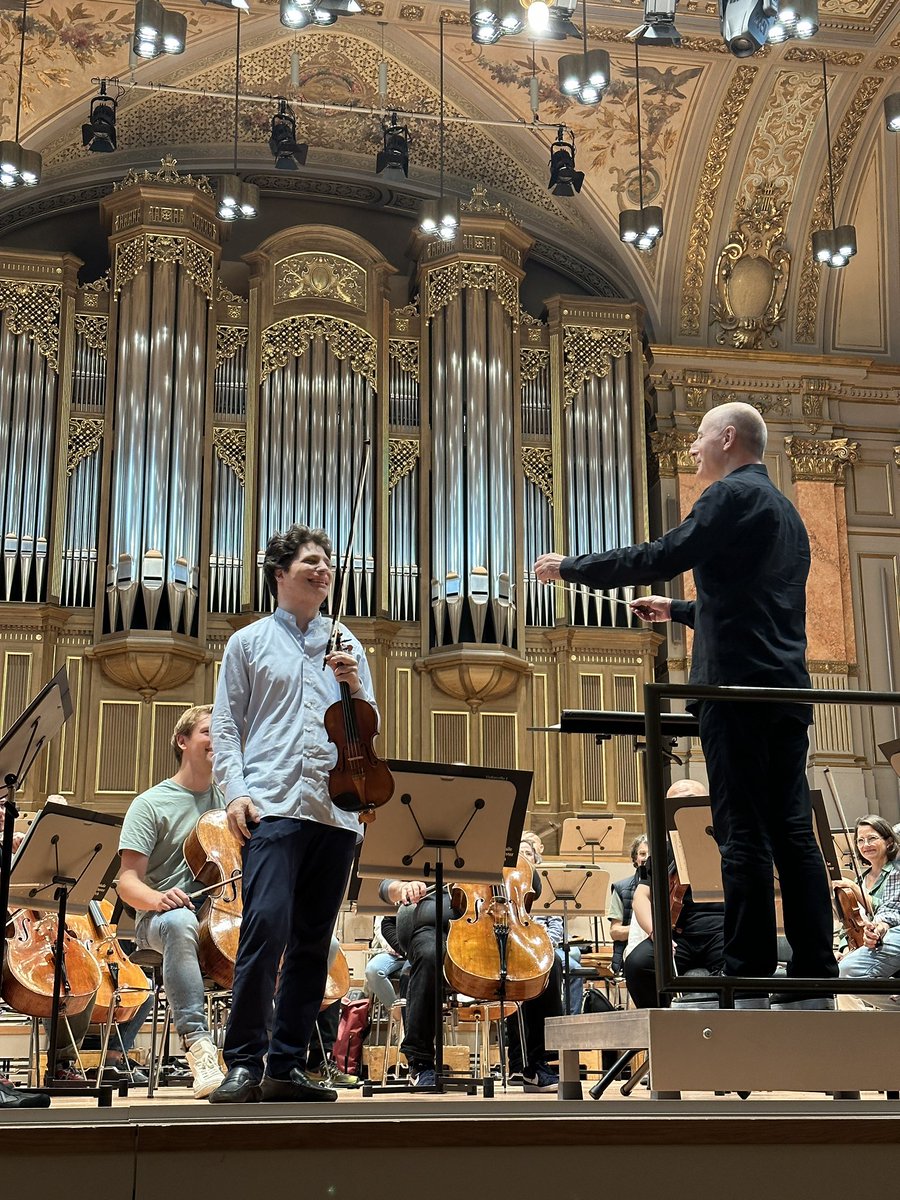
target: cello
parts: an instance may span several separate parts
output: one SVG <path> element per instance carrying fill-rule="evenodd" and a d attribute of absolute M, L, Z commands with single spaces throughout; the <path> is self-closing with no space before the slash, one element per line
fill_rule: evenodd
<path fill-rule="evenodd" d="M 58 917 L 54 914 L 44 914 L 20 908 L 12 913 L 7 924 L 7 950 L 4 961 L 0 995 L 15 1012 L 31 1017 L 48 1018 L 52 1017 Z M 91 953 L 84 947 L 71 930 L 67 921 L 63 941 L 64 948 L 60 998 L 60 1014 L 73 1015 L 83 1012 L 101 986 L 100 969 Z"/>
<path fill-rule="evenodd" d="M 367 823 L 375 819 L 376 809 L 391 799 L 395 785 L 393 777 L 385 762 L 376 755 L 373 744 L 378 732 L 376 713 L 367 701 L 353 697 L 347 681 L 340 681 L 340 699 L 325 710 L 324 723 L 329 740 L 337 747 L 337 761 L 329 774 L 329 794 L 332 804 L 340 810 L 359 814 L 359 823 Z M 342 651 L 340 625 L 345 608 L 352 550 L 359 507 L 370 460 L 371 443 L 366 439 L 363 462 L 357 481 L 348 539 L 341 568 L 340 586 L 336 593 L 330 635 L 326 646 L 324 668 L 331 653 Z"/>
<path fill-rule="evenodd" d="M 199 960 L 202 972 L 227 991 L 232 986 L 242 915 L 242 891 L 241 886 L 242 864 L 240 843 L 228 826 L 225 810 L 213 809 L 201 815 L 183 846 L 184 858 L 196 878 L 206 885 L 207 896 L 198 914 L 199 932 Z"/>
<path fill-rule="evenodd" d="M 825 767 L 823 772 L 834 802 L 846 840 L 847 848 L 855 874 L 855 880 L 846 879 L 840 872 L 831 882 L 834 902 L 846 936 L 848 948 L 854 951 L 865 944 L 865 928 L 873 919 L 871 901 L 865 888 L 853 847 L 853 841 L 840 797 L 829 768 Z"/>
<path fill-rule="evenodd" d="M 90 901 L 86 917 L 70 914 L 67 918 L 67 925 L 94 958 L 100 970 L 101 982 L 96 997 L 91 1017 L 91 1024 L 106 1024 L 110 1016 L 110 1007 L 114 1008 L 112 1020 L 116 1023 L 126 1021 L 135 1015 L 153 991 L 152 985 L 143 971 L 126 956 L 117 939 L 115 929 L 111 924 L 113 908 L 109 901 Z"/>
<path fill-rule="evenodd" d="M 450 922 L 444 961 L 445 976 L 453 989 L 480 1000 L 526 1001 L 542 994 L 554 962 L 555 954 L 547 929 L 528 915 L 534 897 L 532 864 L 521 854 L 515 866 L 503 869 L 503 881 L 499 884 L 454 884 L 453 907 L 462 910 L 462 916 Z"/>

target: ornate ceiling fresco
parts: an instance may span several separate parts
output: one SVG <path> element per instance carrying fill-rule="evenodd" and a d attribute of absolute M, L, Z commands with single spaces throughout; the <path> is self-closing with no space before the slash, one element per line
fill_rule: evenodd
<path fill-rule="evenodd" d="M 471 43 L 467 10 L 429 2 L 364 0 L 364 14 L 294 36 L 280 26 L 273 0 L 252 0 L 242 31 L 242 92 L 378 109 L 378 62 L 389 61 L 389 105 L 434 114 L 438 107 L 438 17 L 445 14 L 446 114 L 478 121 L 520 121 L 521 125 L 447 124 L 447 186 L 465 196 L 476 183 L 513 208 L 531 232 L 583 262 L 647 308 L 655 340 L 691 346 L 774 347 L 808 354 L 834 349 L 900 359 L 900 279 L 896 248 L 900 243 L 900 137 L 885 133 L 881 109 L 883 96 L 900 89 L 900 0 L 819 0 L 822 30 L 814 41 L 767 48 L 750 59 L 734 59 L 721 44 L 715 4 L 679 0 L 680 48 L 642 48 L 640 64 L 645 202 L 663 205 L 666 229 L 657 250 L 643 257 L 617 240 L 618 212 L 638 203 L 635 55 L 626 34 L 638 22 L 641 3 L 589 3 L 589 38 L 611 55 L 613 80 L 600 106 L 582 109 L 558 90 L 556 60 L 571 44 L 508 39 L 488 48 Z M 133 6 L 87 0 L 65 8 L 49 0 L 29 0 L 21 137 L 44 155 L 44 180 L 36 192 L 0 196 L 0 237 L 51 204 L 70 205 L 78 189 L 120 178 L 129 167 L 158 164 L 161 150 L 175 152 L 181 170 L 215 172 L 229 164 L 233 116 L 235 18 L 231 9 L 172 1 L 189 19 L 185 54 L 128 68 Z M 374 156 L 381 142 L 377 116 L 297 108 L 298 128 L 311 150 L 300 184 L 326 178 L 375 185 Z M 205 97 L 127 89 L 118 108 L 119 153 L 93 156 L 81 148 L 80 126 L 100 76 L 189 87 Z M 842 273 L 813 265 L 809 238 L 830 219 L 820 63 L 827 58 L 837 223 L 856 223 L 861 252 Z M 579 197 L 557 198 L 547 190 L 551 129 L 530 129 L 529 81 L 538 77 L 541 121 L 571 127 L 585 184 Z M 412 119 L 410 182 L 391 186 L 395 207 L 411 214 L 417 198 L 435 194 L 439 182 L 437 126 Z M 0 138 L 14 135 L 20 5 L 0 0 Z M 241 108 L 239 165 L 247 176 L 280 183 L 266 145 L 271 106 L 245 102 Z M 290 86 L 290 54 L 300 54 L 300 88 Z"/>

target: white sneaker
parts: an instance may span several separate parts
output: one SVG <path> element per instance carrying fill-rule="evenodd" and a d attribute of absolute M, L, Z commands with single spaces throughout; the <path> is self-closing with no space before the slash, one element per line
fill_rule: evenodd
<path fill-rule="evenodd" d="M 191 1045 L 186 1054 L 193 1078 L 193 1097 L 198 1100 L 208 1096 L 224 1081 L 224 1074 L 221 1069 L 217 1050 L 209 1036 L 203 1036 Z"/>

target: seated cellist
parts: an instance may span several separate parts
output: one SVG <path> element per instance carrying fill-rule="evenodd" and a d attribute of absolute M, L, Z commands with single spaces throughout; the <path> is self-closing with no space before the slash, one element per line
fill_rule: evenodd
<path fill-rule="evenodd" d="M 212 747 L 210 737 L 211 704 L 189 708 L 177 721 L 171 741 L 177 764 L 176 773 L 135 798 L 127 812 L 121 832 L 119 848 L 121 863 L 118 888 L 121 899 L 136 911 L 136 939 L 139 946 L 160 952 L 163 959 L 163 981 L 175 1028 L 182 1041 L 193 1078 L 193 1096 L 198 1099 L 208 1096 L 224 1079 L 206 1020 L 203 978 L 199 962 L 197 909 L 187 893 L 195 884 L 183 855 L 183 844 L 203 812 L 224 808 L 224 799 L 212 780 Z"/>
<path fill-rule="evenodd" d="M 878 815 L 865 815 L 856 821 L 855 836 L 857 853 L 864 866 L 861 881 L 871 914 L 862 931 L 863 944 L 843 956 L 839 965 L 842 978 L 888 978 L 900 969 L 900 862 L 896 835 L 889 823 Z"/>

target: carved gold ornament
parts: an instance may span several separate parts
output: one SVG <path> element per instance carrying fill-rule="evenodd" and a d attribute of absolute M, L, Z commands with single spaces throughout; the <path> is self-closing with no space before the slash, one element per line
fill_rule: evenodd
<path fill-rule="evenodd" d="M 541 491 L 551 507 L 553 503 L 553 478 L 552 453 L 549 447 L 523 446 L 522 451 L 522 467 L 525 478 Z"/>
<path fill-rule="evenodd" d="M 460 205 L 461 213 L 500 215 L 516 224 L 520 223 L 510 208 L 499 203 L 491 205 L 488 201 L 486 188 L 482 185 L 476 185 L 472 190 L 471 198 Z"/>
<path fill-rule="evenodd" d="M 12 335 L 23 335 L 33 342 L 54 373 L 58 373 L 59 326 L 62 290 L 61 285 L 24 282 L 20 280 L 0 279 L 0 312 L 5 313 L 5 324 Z"/>
<path fill-rule="evenodd" d="M 114 290 L 116 294 L 128 283 L 135 278 L 150 261 L 179 264 L 211 304 L 213 292 L 213 252 L 181 235 L 157 234 L 138 234 L 135 238 L 116 244 L 114 276 Z"/>
<path fill-rule="evenodd" d="M 417 340 L 392 338 L 389 341 L 389 355 L 392 360 L 396 361 L 403 370 L 410 374 L 418 381 L 419 377 L 419 344 Z"/>
<path fill-rule="evenodd" d="M 896 445 L 892 448 L 893 450 L 894 464 L 900 469 L 900 445 Z"/>
<path fill-rule="evenodd" d="M 550 354 L 546 349 L 523 346 L 520 350 L 520 375 L 522 383 L 534 381 L 543 369 L 549 366 Z"/>
<path fill-rule="evenodd" d="M 736 229 L 730 233 L 729 240 L 720 253 L 715 270 L 715 283 L 718 301 L 713 307 L 713 322 L 721 325 L 716 342 L 744 349 L 773 348 L 778 344 L 771 334 L 784 323 L 784 306 L 789 277 L 791 258 L 784 246 L 786 206 L 779 204 L 770 189 L 764 187 L 751 203 L 739 209 Z"/>
<path fill-rule="evenodd" d="M 543 321 L 533 316 L 521 307 L 519 317 L 521 330 L 520 337 L 524 334 L 528 342 L 540 344 L 547 327 Z"/>
<path fill-rule="evenodd" d="M 106 357 L 108 347 L 108 317 L 104 315 L 92 315 L 76 314 L 74 323 L 75 331 L 91 348 L 100 352 Z"/>
<path fill-rule="evenodd" d="M 213 444 L 217 458 L 235 474 L 242 487 L 245 482 L 246 448 L 246 429 L 232 425 L 213 428 Z"/>
<path fill-rule="evenodd" d="M 274 278 L 274 303 L 307 297 L 332 299 L 364 311 L 366 304 L 366 273 L 364 269 L 344 257 L 327 253 L 309 252 L 300 252 L 284 258 L 276 264 Z"/>
<path fill-rule="evenodd" d="M 249 333 L 249 329 L 244 326 L 238 326 L 216 325 L 216 366 L 234 357 L 238 350 L 247 345 Z"/>
<path fill-rule="evenodd" d="M 564 384 L 565 406 L 568 407 L 587 379 L 592 377 L 603 378 L 609 374 L 612 359 L 622 357 L 631 350 L 632 338 L 630 329 L 602 328 L 566 325 L 563 329 Z"/>
<path fill-rule="evenodd" d="M 372 335 L 353 323 L 334 317 L 318 315 L 306 315 L 287 318 L 274 324 L 264 331 L 262 337 L 261 377 L 264 382 L 273 371 L 286 365 L 291 357 L 303 356 L 312 338 L 324 338 L 337 358 L 349 360 L 353 370 L 365 376 L 372 388 L 376 388 L 377 366 L 376 341 Z"/>
<path fill-rule="evenodd" d="M 680 333 L 699 336 L 701 330 L 701 302 L 705 268 L 716 198 L 743 103 L 750 91 L 758 72 L 758 67 L 742 65 L 735 72 L 719 113 L 707 150 L 705 162 L 700 174 L 690 235 L 684 264 L 680 321 Z"/>
<path fill-rule="evenodd" d="M 141 173 L 130 169 L 120 182 L 113 185 L 113 191 L 122 190 L 136 184 L 161 184 L 192 187 L 209 196 L 213 197 L 214 193 L 207 176 L 180 175 L 177 170 L 177 160 L 169 155 L 162 159 L 159 170 L 155 173 L 145 170 Z"/>
<path fill-rule="evenodd" d="M 393 490 L 400 481 L 412 472 L 418 461 L 420 452 L 419 443 L 416 439 L 398 438 L 390 438 L 389 445 L 388 483 L 389 492 Z"/>
<path fill-rule="evenodd" d="M 696 433 L 674 429 L 666 431 L 655 431 L 650 434 L 651 449 L 658 461 L 660 477 L 674 477 L 679 473 L 696 473 L 697 467 L 689 453 L 689 448 L 696 439 Z"/>
<path fill-rule="evenodd" d="M 416 303 L 412 303 L 397 309 L 391 311 L 391 319 L 395 329 L 399 333 L 404 333 L 408 331 L 410 322 L 419 316 L 418 308 Z"/>
<path fill-rule="evenodd" d="M 804 439 L 792 435 L 785 439 L 785 450 L 790 461 L 793 481 L 814 481 L 829 482 L 839 486 L 844 486 L 847 466 L 858 461 L 859 443 L 846 438 L 816 441 Z"/>
<path fill-rule="evenodd" d="M 73 416 L 69 418 L 66 457 L 66 474 L 69 478 L 74 472 L 81 461 L 97 452 L 102 442 L 104 426 L 104 420 L 100 418 Z"/>
<path fill-rule="evenodd" d="M 449 264 L 427 271 L 424 281 L 424 316 L 430 320 L 437 312 L 457 298 L 460 292 L 467 288 L 489 290 L 495 295 L 512 320 L 519 320 L 519 285 L 517 277 L 500 264 L 477 261 L 462 261 Z"/>

